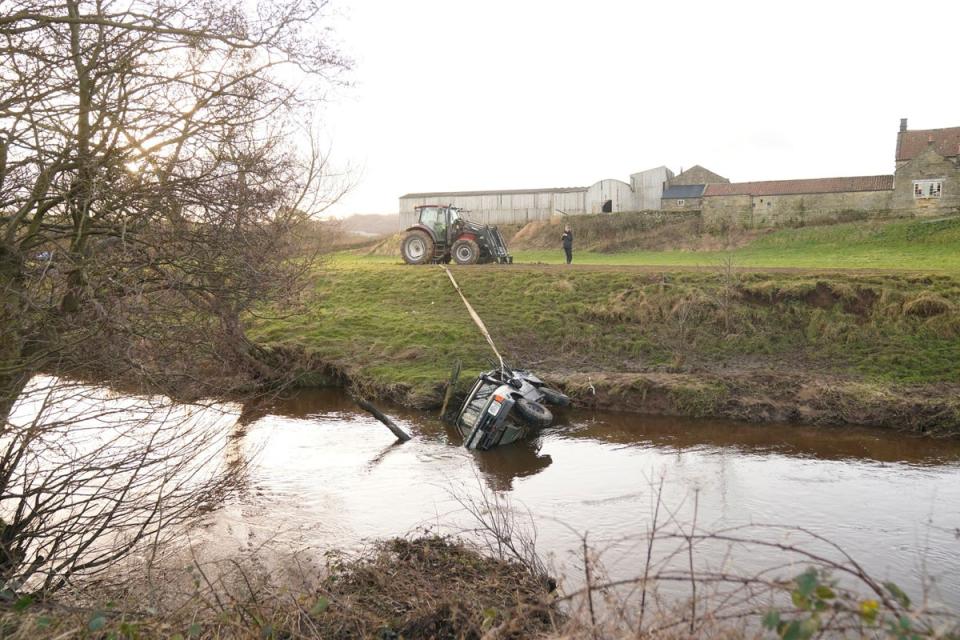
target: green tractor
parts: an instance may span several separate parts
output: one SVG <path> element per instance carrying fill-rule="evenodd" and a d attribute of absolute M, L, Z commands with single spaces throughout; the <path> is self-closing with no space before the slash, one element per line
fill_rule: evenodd
<path fill-rule="evenodd" d="M 447 263 L 451 261 L 461 265 L 496 262 L 504 264 L 513 263 L 502 236 L 495 226 L 477 224 L 462 217 L 462 210 L 452 206 L 425 205 L 416 207 L 418 222 L 407 229 L 400 248 L 403 259 L 408 264 Z"/>

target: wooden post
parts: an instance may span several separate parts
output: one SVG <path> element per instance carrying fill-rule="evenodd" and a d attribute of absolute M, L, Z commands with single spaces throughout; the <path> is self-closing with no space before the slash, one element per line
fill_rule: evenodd
<path fill-rule="evenodd" d="M 371 414 L 390 429 L 390 430 L 401 442 L 405 442 L 411 439 L 411 435 L 393 422 L 388 416 L 384 414 L 368 401 L 362 398 L 355 398 L 356 404 Z"/>
<path fill-rule="evenodd" d="M 461 371 L 462 364 L 460 359 L 456 359 L 452 368 L 450 377 L 448 381 L 440 414 L 441 419 L 446 415 L 448 404 L 451 399 Z"/>

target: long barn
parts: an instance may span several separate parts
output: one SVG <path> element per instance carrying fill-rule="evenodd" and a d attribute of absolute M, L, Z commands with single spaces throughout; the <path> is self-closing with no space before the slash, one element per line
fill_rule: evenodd
<path fill-rule="evenodd" d="M 614 179 L 601 180 L 588 187 L 579 187 L 483 191 L 409 193 L 399 198 L 401 228 L 406 228 L 415 222 L 415 207 L 430 204 L 452 205 L 467 210 L 469 219 L 488 224 L 525 223 L 549 218 L 556 214 L 577 215 L 606 212 L 652 210 L 660 208 L 662 195 L 665 185 L 674 176 L 670 170 L 663 166 L 630 175 L 630 183 Z"/>

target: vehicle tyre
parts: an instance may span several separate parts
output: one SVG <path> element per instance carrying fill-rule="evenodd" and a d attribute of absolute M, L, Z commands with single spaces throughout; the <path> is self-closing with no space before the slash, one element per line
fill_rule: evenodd
<path fill-rule="evenodd" d="M 553 416 L 549 409 L 544 405 L 538 402 L 534 402 L 523 398 L 518 398 L 514 406 L 519 416 L 525 423 L 538 427 L 545 427 L 550 425 L 553 420 Z"/>
<path fill-rule="evenodd" d="M 543 386 L 538 389 L 540 393 L 544 396 L 544 401 L 548 404 L 561 407 L 567 407 L 570 403 L 570 398 L 561 392 L 549 387 Z"/>
<path fill-rule="evenodd" d="M 401 243 L 401 253 L 404 260 L 407 264 L 423 264 L 428 262 L 433 258 L 434 250 L 434 245 L 433 241 L 425 231 L 415 230 L 408 233 L 403 239 Z"/>
<path fill-rule="evenodd" d="M 474 264 L 478 262 L 480 255 L 480 250 L 478 244 L 474 241 L 470 239 L 460 239 L 453 243 L 451 250 L 451 254 L 455 262 L 459 265 L 465 265 Z"/>

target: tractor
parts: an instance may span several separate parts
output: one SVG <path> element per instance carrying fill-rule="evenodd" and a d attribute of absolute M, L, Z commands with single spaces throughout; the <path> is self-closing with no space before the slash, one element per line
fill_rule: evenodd
<path fill-rule="evenodd" d="M 401 243 L 401 253 L 405 262 L 409 264 L 444 263 L 454 262 L 461 265 L 493 262 L 505 264 L 512 263 L 502 236 L 495 226 L 483 225 L 469 221 L 460 215 L 464 210 L 452 206 L 425 205 L 416 207 L 418 222 L 407 229 Z"/>

